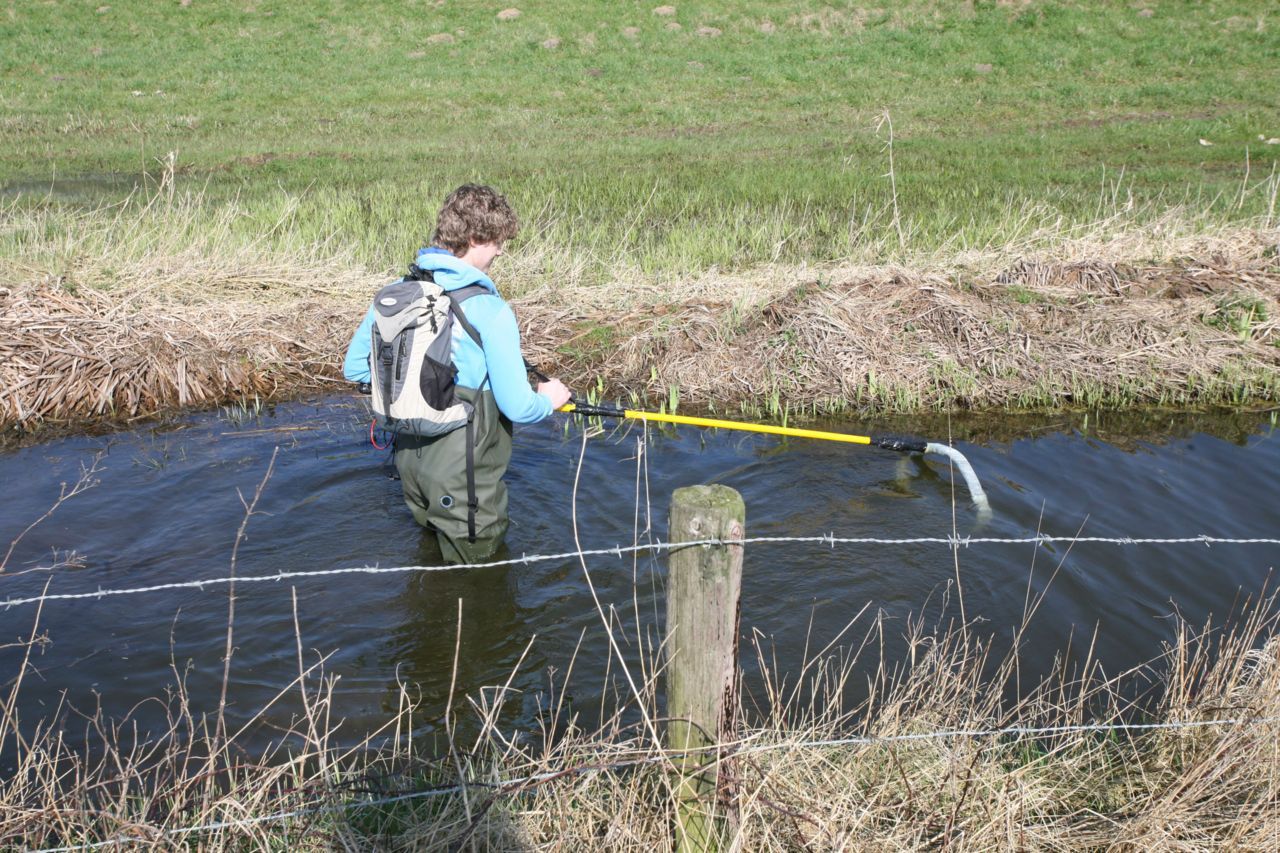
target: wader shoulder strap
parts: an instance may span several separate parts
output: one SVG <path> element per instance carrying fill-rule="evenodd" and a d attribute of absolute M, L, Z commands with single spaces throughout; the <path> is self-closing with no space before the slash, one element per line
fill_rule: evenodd
<path fill-rule="evenodd" d="M 476 520 L 476 515 L 478 508 L 478 502 L 475 477 L 475 420 L 474 415 L 466 421 L 465 458 L 465 467 L 467 487 L 467 514 L 468 542 L 473 544 L 477 541 Z"/>
<path fill-rule="evenodd" d="M 476 539 L 476 515 L 478 508 L 478 500 L 475 476 L 475 413 L 466 423 L 466 466 L 468 521 L 468 541 L 474 545 Z M 476 344 L 483 350 L 483 342 L 478 332 L 467 319 L 461 307 L 462 302 L 474 296 L 490 292 L 481 285 L 469 285 L 449 292 L 452 303 L 452 310 L 459 323 Z M 488 378 L 487 372 L 478 389 L 482 393 Z"/>
<path fill-rule="evenodd" d="M 475 427 L 475 415 L 473 410 L 472 416 L 467 419 L 466 426 L 465 468 L 467 485 L 467 506 L 468 542 L 474 544 L 477 538 L 476 523 L 476 514 L 478 510 L 478 497 L 476 488 L 475 467 L 475 446 L 476 442 Z M 478 390 L 481 396 L 489 378 L 487 373 Z M 483 408 L 483 400 L 477 397 L 477 408 Z"/>

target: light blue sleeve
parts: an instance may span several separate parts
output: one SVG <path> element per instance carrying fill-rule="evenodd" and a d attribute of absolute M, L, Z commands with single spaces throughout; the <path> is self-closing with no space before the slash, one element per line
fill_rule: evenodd
<path fill-rule="evenodd" d="M 369 361 L 372 329 L 375 317 L 374 309 L 372 305 L 363 320 L 355 332 L 347 349 L 343 365 L 343 375 L 349 381 L 358 383 L 371 381 Z"/>
<path fill-rule="evenodd" d="M 464 311 L 482 337 L 485 359 L 491 388 L 500 411 L 515 423 L 534 423 L 547 417 L 552 411 L 551 401 L 530 387 L 520 345 L 520 335 L 514 314 L 509 305 L 499 297 L 477 296 L 463 303 Z"/>

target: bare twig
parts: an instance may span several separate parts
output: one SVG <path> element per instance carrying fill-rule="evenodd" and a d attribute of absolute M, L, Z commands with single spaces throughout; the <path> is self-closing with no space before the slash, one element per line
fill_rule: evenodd
<path fill-rule="evenodd" d="M 0 573 L 5 572 L 9 560 L 20 541 L 33 529 L 48 518 L 66 501 L 95 486 L 100 482 L 96 477 L 105 451 L 96 452 L 87 468 L 82 463 L 80 474 L 76 482 L 69 489 L 66 482 L 61 483 L 59 496 L 46 512 L 26 527 L 10 544 L 4 556 L 0 561 Z"/>
<path fill-rule="evenodd" d="M 231 580 L 228 585 L 228 613 L 221 688 L 219 697 L 215 741 L 220 741 L 226 732 L 225 723 L 225 713 L 231 661 L 233 653 L 233 635 L 235 611 L 235 577 L 239 547 L 245 537 L 248 523 L 254 512 L 268 481 L 272 475 L 279 448 L 274 448 L 267 468 L 250 501 L 246 502 L 243 495 L 238 493 L 245 512 L 233 543 L 229 569 Z"/>

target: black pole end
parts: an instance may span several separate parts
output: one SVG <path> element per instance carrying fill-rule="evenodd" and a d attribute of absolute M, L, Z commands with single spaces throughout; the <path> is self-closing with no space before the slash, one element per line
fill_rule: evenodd
<path fill-rule="evenodd" d="M 872 444 L 883 449 L 903 452 L 925 453 L 927 442 L 919 439 L 896 437 L 872 437 Z"/>

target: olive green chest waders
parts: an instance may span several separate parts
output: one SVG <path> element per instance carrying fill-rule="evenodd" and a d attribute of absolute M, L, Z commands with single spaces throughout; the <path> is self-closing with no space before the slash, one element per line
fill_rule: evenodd
<path fill-rule="evenodd" d="M 405 434 L 397 437 L 395 461 L 400 476 L 405 501 L 419 524 L 436 532 L 444 558 L 450 562 L 477 562 L 496 552 L 508 527 L 506 484 L 502 480 L 512 455 L 512 423 L 499 411 L 491 389 L 478 390 L 456 385 L 456 397 L 473 405 L 473 414 L 468 424 L 444 435 L 428 438 Z"/>

